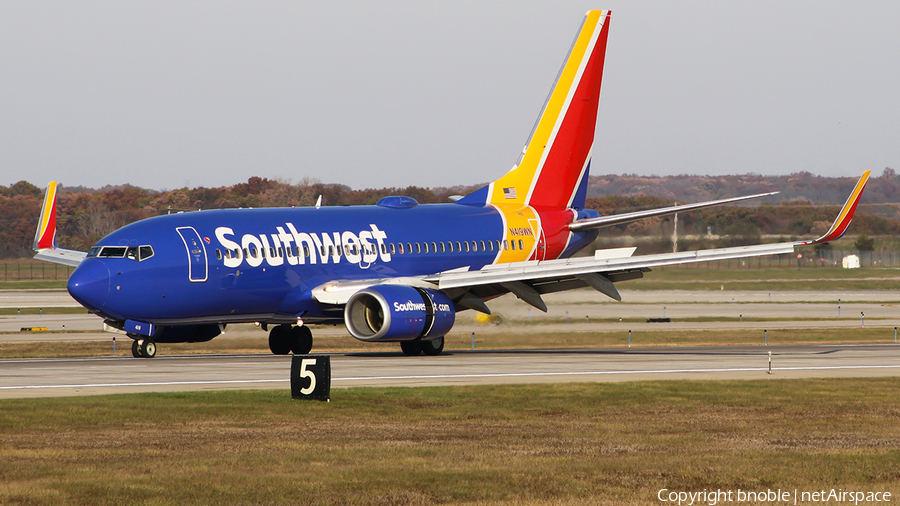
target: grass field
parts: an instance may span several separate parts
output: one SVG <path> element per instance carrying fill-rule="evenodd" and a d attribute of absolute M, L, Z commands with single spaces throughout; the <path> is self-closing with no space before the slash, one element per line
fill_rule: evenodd
<path fill-rule="evenodd" d="M 335 390 L 332 403 L 292 401 L 288 391 L 245 391 L 126 395 L 0 401 L 0 503 L 13 505 L 108 504 L 281 504 L 374 505 L 476 504 L 495 505 L 570 504 L 655 504 L 658 490 L 807 490 L 832 489 L 900 492 L 900 378 L 718 382 L 692 381 Z"/>

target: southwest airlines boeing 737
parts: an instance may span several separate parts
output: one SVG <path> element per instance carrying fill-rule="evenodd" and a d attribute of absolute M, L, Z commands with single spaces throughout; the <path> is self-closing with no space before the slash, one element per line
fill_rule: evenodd
<path fill-rule="evenodd" d="M 134 357 L 153 357 L 157 344 L 210 341 L 232 323 L 258 323 L 268 331 L 273 354 L 308 353 L 314 343 L 308 325 L 344 323 L 352 336 L 363 341 L 399 342 L 404 354 L 440 355 L 457 312 L 469 309 L 489 314 L 488 301 L 508 293 L 545 312 L 544 294 L 589 286 L 616 300 L 622 300 L 614 284 L 641 277 L 655 266 L 789 253 L 797 246 L 822 243 L 841 237 L 849 225 L 870 172 L 864 173 L 827 234 L 811 241 L 634 256 L 635 247 L 598 250 L 592 256 L 572 257 L 595 241 L 598 228 L 768 195 L 764 194 L 608 216 L 584 209 L 610 20 L 609 11 L 588 12 L 516 166 L 497 180 L 454 203 L 419 205 L 412 197 L 385 197 L 373 206 L 209 210 L 161 216 L 132 223 L 106 236 L 86 253 L 56 247 L 56 182 L 48 186 L 35 240 L 36 258 L 76 266 L 68 282 L 68 292 L 87 309 L 132 338 Z"/>

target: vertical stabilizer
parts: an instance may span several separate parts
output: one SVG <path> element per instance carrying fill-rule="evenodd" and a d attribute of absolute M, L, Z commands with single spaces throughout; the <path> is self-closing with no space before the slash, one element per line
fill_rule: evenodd
<path fill-rule="evenodd" d="M 496 181 L 459 201 L 465 204 L 511 204 L 556 207 L 566 207 L 583 205 L 594 137 L 610 17 L 610 11 L 589 11 L 586 16 L 519 160 L 512 170 Z"/>

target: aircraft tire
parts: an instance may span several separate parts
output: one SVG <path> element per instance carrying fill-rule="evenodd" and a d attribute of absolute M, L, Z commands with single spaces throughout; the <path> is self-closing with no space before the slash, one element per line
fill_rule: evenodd
<path fill-rule="evenodd" d="M 441 354 L 443 350 L 444 346 L 444 338 L 442 335 L 441 337 L 429 340 L 423 341 L 421 343 L 424 354 L 428 356 L 436 356 Z"/>
<path fill-rule="evenodd" d="M 423 350 L 423 343 L 420 341 L 402 341 L 400 344 L 401 349 L 405 355 L 410 356 L 416 356 L 421 354 Z"/>
<path fill-rule="evenodd" d="M 145 358 L 153 358 L 156 356 L 157 348 L 155 343 L 148 339 L 143 341 L 140 347 L 141 356 Z"/>
<path fill-rule="evenodd" d="M 137 339 L 133 340 L 131 348 L 132 354 L 134 358 L 141 358 L 142 356 L 141 349 L 141 342 Z"/>
<path fill-rule="evenodd" d="M 313 338 L 311 330 L 305 326 L 295 326 L 290 329 L 291 341 L 291 347 L 294 354 L 303 355 L 307 354 L 311 351 L 313 344 Z"/>
<path fill-rule="evenodd" d="M 291 344 L 290 325 L 276 325 L 270 330 L 269 339 L 269 346 L 272 353 L 276 355 L 288 355 L 291 351 Z"/>

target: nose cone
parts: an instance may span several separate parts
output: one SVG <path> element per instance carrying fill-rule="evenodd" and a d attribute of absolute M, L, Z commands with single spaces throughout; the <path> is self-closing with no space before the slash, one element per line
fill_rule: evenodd
<path fill-rule="evenodd" d="M 75 269 L 69 278 L 67 287 L 70 294 L 74 299 L 87 308 L 93 310 L 100 310 L 106 303 L 109 295 L 110 279 L 110 273 L 103 261 L 95 259 L 88 259 Z"/>

